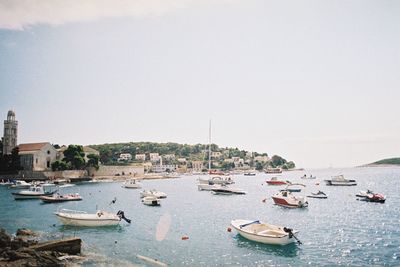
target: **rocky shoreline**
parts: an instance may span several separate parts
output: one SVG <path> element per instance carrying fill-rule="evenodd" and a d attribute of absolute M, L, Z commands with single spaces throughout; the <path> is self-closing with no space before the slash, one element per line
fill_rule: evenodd
<path fill-rule="evenodd" d="M 11 236 L 2 228 L 0 228 L 0 266 L 9 267 L 25 266 L 34 267 L 46 267 L 71 266 L 71 261 L 67 260 L 77 257 L 81 252 L 81 244 L 82 242 L 80 238 L 71 238 L 42 242 L 37 242 L 37 234 L 28 229 L 18 229 L 15 237 Z"/>

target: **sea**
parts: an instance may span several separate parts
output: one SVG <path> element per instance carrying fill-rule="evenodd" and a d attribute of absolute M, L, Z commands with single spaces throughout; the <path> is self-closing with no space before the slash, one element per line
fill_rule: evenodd
<path fill-rule="evenodd" d="M 0 186 L 0 226 L 14 234 L 18 228 L 28 228 L 38 232 L 43 239 L 61 238 L 71 236 L 81 237 L 83 241 L 83 254 L 86 258 L 80 262 L 84 266 L 154 266 L 150 262 L 141 260 L 138 254 L 172 266 L 400 266 L 400 168 L 388 167 L 362 167 L 364 168 L 325 169 L 285 172 L 281 174 L 269 174 L 259 173 L 255 176 L 234 175 L 235 185 L 247 191 L 247 195 L 214 195 L 207 191 L 197 191 L 197 180 L 200 176 L 183 176 L 173 179 L 147 180 L 142 181 L 142 189 L 124 189 L 121 182 L 89 182 L 77 184 L 71 187 L 60 188 L 60 193 L 78 193 L 83 197 L 83 201 L 54 204 L 42 204 L 40 200 L 14 200 L 10 189 Z M 230 223 L 234 219 L 262 220 L 271 224 L 284 226 L 299 230 L 298 237 L 302 244 L 295 243 L 284 246 L 265 245 L 248 240 L 238 235 L 235 230 L 229 231 Z M 63 226 L 53 213 L 61 208 L 85 211 L 93 213 L 98 209 L 114 212 L 122 209 L 127 217 L 133 221 L 129 224 L 122 220 L 118 226 L 92 228 Z M 309 207 L 301 209 L 289 209 L 274 205 L 271 196 L 285 187 L 279 186 L 269 186 L 264 182 L 274 176 L 295 183 L 302 183 L 306 185 L 300 195 L 321 190 L 328 195 L 328 199 L 308 199 Z M 161 206 L 155 207 L 142 205 L 139 192 L 144 189 L 156 189 L 167 194 L 167 198 L 161 200 Z M 384 194 L 387 198 L 385 203 L 372 203 L 361 201 L 355 196 L 359 191 L 368 189 Z M 323 180 L 339 174 L 357 181 L 358 186 L 326 186 Z M 300 179 L 304 174 L 316 176 L 314 180 Z"/>

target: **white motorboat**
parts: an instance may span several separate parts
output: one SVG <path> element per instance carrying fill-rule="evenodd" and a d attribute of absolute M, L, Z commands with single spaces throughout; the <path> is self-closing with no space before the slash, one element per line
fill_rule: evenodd
<path fill-rule="evenodd" d="M 296 196 L 289 191 L 285 190 L 283 190 L 279 192 L 272 196 L 272 198 L 275 204 L 281 206 L 289 208 L 303 208 L 308 206 L 307 198 L 304 196 Z"/>
<path fill-rule="evenodd" d="M 206 183 L 202 184 L 203 183 L 200 183 L 196 186 L 198 186 L 198 190 L 201 191 L 212 191 L 210 190 L 215 189 L 221 187 L 221 185 L 210 184 Z"/>
<path fill-rule="evenodd" d="M 125 181 L 122 186 L 125 188 L 132 189 L 139 189 L 141 188 L 141 184 L 135 179 L 129 179 Z"/>
<path fill-rule="evenodd" d="M 128 223 L 132 222 L 129 219 L 125 218 L 123 211 L 118 211 L 116 214 L 105 211 L 100 210 L 95 213 L 89 213 L 81 211 L 63 209 L 54 213 L 58 218 L 64 225 L 83 226 L 93 227 L 118 225 L 123 218 Z"/>
<path fill-rule="evenodd" d="M 9 180 L 6 180 L 2 179 L 0 183 L 0 186 L 9 186 L 15 184 L 13 182 L 8 179 Z"/>
<path fill-rule="evenodd" d="M 242 194 L 246 194 L 247 192 L 242 189 L 228 186 L 220 186 L 218 187 L 210 190 L 214 194 L 225 195 Z"/>
<path fill-rule="evenodd" d="M 239 234 L 245 238 L 257 242 L 273 245 L 286 245 L 298 241 L 300 245 L 301 243 L 295 235 L 299 231 L 288 228 L 280 226 L 273 225 L 257 220 L 255 221 L 239 219 L 231 220 L 232 227 L 236 229 Z"/>
<path fill-rule="evenodd" d="M 331 186 L 353 186 L 357 185 L 357 184 L 356 180 L 350 180 L 343 177 L 345 176 L 341 175 L 337 175 L 339 176 L 334 176 L 329 180 L 325 180 L 326 184 L 326 185 Z"/>
<path fill-rule="evenodd" d="M 369 195 L 372 194 L 374 194 L 374 192 L 368 189 L 367 191 L 361 191 L 355 195 L 358 197 L 365 198 Z"/>
<path fill-rule="evenodd" d="M 320 191 L 316 192 L 311 192 L 311 194 L 306 197 L 310 198 L 326 199 L 329 197 L 324 193 L 325 192 Z"/>
<path fill-rule="evenodd" d="M 210 178 L 199 178 L 199 183 L 202 184 L 231 184 L 235 183 L 233 179 L 229 176 L 225 177 L 219 176 L 214 176 Z"/>
<path fill-rule="evenodd" d="M 155 196 L 157 198 L 166 198 L 167 196 L 168 195 L 163 192 L 159 191 L 158 191 L 154 189 L 150 190 L 145 190 L 141 192 L 140 193 L 141 198 L 143 198 L 149 196 Z"/>
<path fill-rule="evenodd" d="M 27 189 L 31 187 L 33 185 L 22 180 L 16 180 L 15 183 L 10 186 L 10 188 L 21 189 Z"/>
<path fill-rule="evenodd" d="M 35 199 L 40 197 L 41 196 L 49 196 L 54 194 L 57 190 L 54 184 L 45 184 L 41 185 L 36 185 L 32 186 L 27 190 L 23 190 L 18 192 L 14 192 L 12 193 L 14 196 L 15 200 L 30 199 Z"/>
<path fill-rule="evenodd" d="M 154 196 L 147 196 L 143 198 L 141 199 L 143 200 L 141 200 L 143 204 L 151 206 L 159 206 L 161 204 L 161 200 L 158 198 Z"/>

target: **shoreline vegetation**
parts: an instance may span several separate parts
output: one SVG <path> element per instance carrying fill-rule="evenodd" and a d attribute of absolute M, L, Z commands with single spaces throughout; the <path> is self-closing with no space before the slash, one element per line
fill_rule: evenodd
<path fill-rule="evenodd" d="M 381 160 L 375 162 L 359 166 L 362 167 L 397 167 L 395 166 L 400 167 L 400 158 L 389 158 Z"/>

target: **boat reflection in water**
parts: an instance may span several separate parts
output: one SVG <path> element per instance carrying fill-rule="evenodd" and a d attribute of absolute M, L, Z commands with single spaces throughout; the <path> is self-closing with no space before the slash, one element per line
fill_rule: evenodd
<path fill-rule="evenodd" d="M 249 240 L 243 237 L 239 234 L 238 234 L 233 238 L 238 241 L 237 242 L 237 246 L 241 248 L 245 248 L 254 251 L 265 253 L 265 255 L 271 255 L 285 257 L 294 257 L 298 256 L 299 247 L 295 243 L 291 243 L 287 245 L 283 246 L 280 246 L 265 244 Z"/>

